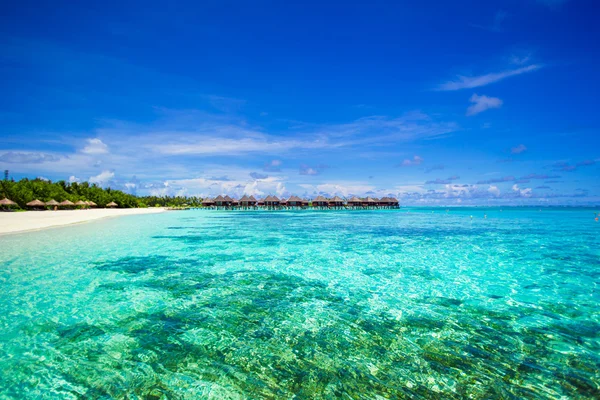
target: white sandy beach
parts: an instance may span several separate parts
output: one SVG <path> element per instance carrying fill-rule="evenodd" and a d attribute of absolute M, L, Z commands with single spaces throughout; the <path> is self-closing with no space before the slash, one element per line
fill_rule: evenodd
<path fill-rule="evenodd" d="M 61 226 L 92 221 L 105 218 L 129 215 L 148 214 L 165 212 L 165 208 L 131 208 L 129 209 L 99 209 L 77 210 L 45 211 L 5 212 L 0 212 L 0 235 L 5 234 L 29 231 Z"/>

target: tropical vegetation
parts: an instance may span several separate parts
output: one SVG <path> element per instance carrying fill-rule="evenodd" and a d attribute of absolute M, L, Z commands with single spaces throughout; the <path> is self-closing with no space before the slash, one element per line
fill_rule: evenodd
<path fill-rule="evenodd" d="M 7 198 L 17 203 L 19 208 L 26 209 L 26 204 L 35 199 L 45 202 L 53 199 L 59 202 L 68 200 L 74 203 L 80 200 L 94 202 L 101 208 L 114 201 L 120 208 L 135 208 L 153 206 L 177 207 L 188 206 L 197 206 L 201 204 L 201 198 L 179 196 L 175 197 L 165 196 L 154 196 L 140 197 L 109 188 L 103 188 L 94 183 L 84 182 L 72 182 L 58 181 L 54 182 L 42 179 L 25 179 L 19 181 L 9 180 L 0 181 L 0 199 Z"/>

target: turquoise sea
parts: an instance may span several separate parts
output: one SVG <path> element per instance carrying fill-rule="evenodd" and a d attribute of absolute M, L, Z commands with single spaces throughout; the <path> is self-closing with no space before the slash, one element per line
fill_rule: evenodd
<path fill-rule="evenodd" d="M 110 219 L 81 225 L 0 237 L 0 399 L 26 398 L 277 399 L 341 398 L 348 399 L 416 398 L 447 399 L 600 398 L 600 224 L 594 220 L 594 209 L 449 209 L 406 208 L 386 211 L 300 212 L 183 211 Z"/>

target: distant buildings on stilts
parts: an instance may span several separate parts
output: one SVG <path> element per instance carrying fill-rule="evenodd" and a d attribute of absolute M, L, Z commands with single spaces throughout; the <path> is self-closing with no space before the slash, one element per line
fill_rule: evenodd
<path fill-rule="evenodd" d="M 214 198 L 207 198 L 202 201 L 202 208 L 219 209 L 240 209 L 244 210 L 263 209 L 268 209 L 272 210 L 279 209 L 333 209 L 337 210 L 352 209 L 396 209 L 400 208 L 398 200 L 392 197 L 384 197 L 380 199 L 368 197 L 364 198 L 353 197 L 346 200 L 336 196 L 332 198 L 327 198 L 319 196 L 312 200 L 304 199 L 294 195 L 286 199 L 279 199 L 277 196 L 269 195 L 262 199 L 257 199 L 253 196 L 245 195 L 239 199 L 235 199 L 228 196 L 220 195 Z"/>

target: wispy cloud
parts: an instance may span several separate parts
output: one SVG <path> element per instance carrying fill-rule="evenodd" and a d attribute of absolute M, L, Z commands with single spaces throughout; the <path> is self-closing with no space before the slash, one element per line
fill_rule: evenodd
<path fill-rule="evenodd" d="M 538 70 L 543 67 L 539 63 L 526 66 L 515 69 L 504 70 L 504 71 L 475 76 L 459 76 L 454 80 L 443 83 L 437 86 L 435 90 L 442 91 L 453 91 L 465 89 L 470 89 L 485 86 L 502 80 L 510 77 L 519 75 Z"/>
<path fill-rule="evenodd" d="M 302 164 L 299 169 L 299 174 L 302 175 L 319 175 L 326 169 L 330 167 L 327 165 L 322 164 L 312 167 L 309 166 L 305 164 Z"/>
<path fill-rule="evenodd" d="M 49 162 L 54 162 L 59 161 L 62 157 L 55 155 L 46 153 L 38 152 L 14 152 L 10 151 L 0 155 L 0 162 L 12 163 L 19 164 L 39 164 Z"/>
<path fill-rule="evenodd" d="M 520 154 L 526 151 L 527 149 L 526 145 L 520 144 L 519 145 L 511 148 L 511 154 Z"/>
<path fill-rule="evenodd" d="M 445 179 L 440 179 L 440 178 L 433 180 L 426 181 L 425 184 L 450 184 L 453 182 L 452 181 L 460 179 L 460 177 L 458 176 L 452 176 Z"/>
<path fill-rule="evenodd" d="M 445 168 L 445 166 L 441 164 L 438 164 L 425 168 L 425 173 L 429 173 L 433 171 L 440 170 L 444 170 Z"/>
<path fill-rule="evenodd" d="M 493 32 L 501 32 L 502 30 L 502 26 L 504 21 L 508 15 L 505 11 L 501 10 L 497 11 L 491 24 L 487 25 L 473 24 L 470 26 L 481 29 L 486 30 Z"/>
<path fill-rule="evenodd" d="M 502 106 L 503 102 L 500 98 L 490 97 L 482 95 L 473 94 L 470 100 L 473 104 L 467 108 L 466 116 L 472 116 L 480 113 L 489 109 L 498 108 Z"/>

